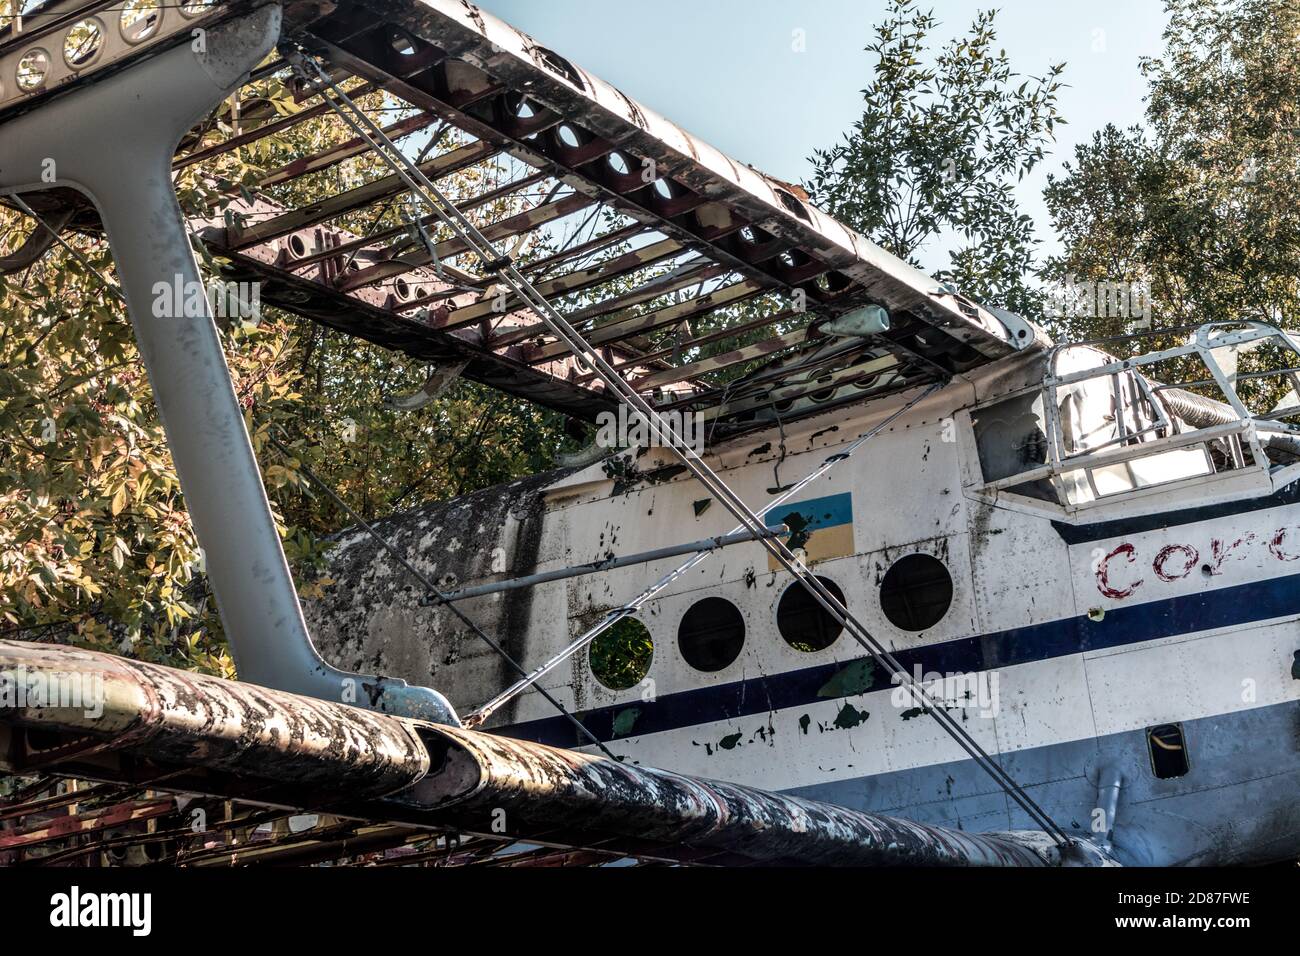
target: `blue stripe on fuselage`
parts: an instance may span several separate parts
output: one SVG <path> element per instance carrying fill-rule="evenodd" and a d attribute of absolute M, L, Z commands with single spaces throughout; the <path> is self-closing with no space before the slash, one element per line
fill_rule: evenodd
<path fill-rule="evenodd" d="M 1110 610 L 1097 623 L 1084 616 L 892 652 L 909 672 L 953 674 L 988 670 L 1190 633 L 1240 625 L 1300 613 L 1300 573 Z M 641 736 L 845 697 L 840 687 L 826 687 L 833 677 L 850 667 L 863 668 L 863 664 L 848 660 L 660 696 L 652 702 L 638 700 L 578 713 L 578 717 L 599 740 L 609 741 L 621 736 Z M 565 747 L 588 745 L 565 718 L 556 716 L 493 729 L 502 735 Z M 853 680 L 861 694 L 892 688 L 889 675 L 874 666 L 864 680 Z M 639 712 L 628 733 L 616 734 L 613 727 L 619 714 L 631 707 Z"/>

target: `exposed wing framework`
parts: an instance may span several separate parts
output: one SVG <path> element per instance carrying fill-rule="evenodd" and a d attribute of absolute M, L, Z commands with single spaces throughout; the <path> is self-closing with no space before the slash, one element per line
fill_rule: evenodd
<path fill-rule="evenodd" d="M 312 50 L 354 97 L 379 89 L 389 97 L 387 134 L 421 153 L 421 169 L 435 182 L 466 175 L 483 188 L 456 200 L 461 211 L 507 208 L 508 213 L 481 223 L 484 235 L 526 267 L 532 280 L 641 392 L 663 409 L 702 413 L 714 437 L 939 380 L 1027 345 L 1033 333 L 952 293 L 809 204 L 801 190 L 740 164 L 518 31 L 461 0 L 366 0 L 357 4 L 287 4 L 284 36 Z M 439 233 L 432 211 L 410 205 L 406 184 L 391 174 L 296 205 L 275 197 L 303 178 L 353 162 L 369 149 L 361 139 L 348 136 L 318 152 L 298 156 L 191 225 L 233 280 L 258 280 L 262 300 L 358 337 L 432 362 L 463 365 L 462 375 L 588 421 L 616 404 L 523 303 L 509 299 L 454 238 Z M 17 83 L 0 88 L 0 115 L 30 109 L 62 88 L 189 38 L 194 27 L 239 11 L 240 4 L 160 5 L 142 27 L 109 1 L 48 4 L 30 12 L 22 32 L 0 33 L 0 69 L 18 71 L 34 49 L 64 50 L 78 24 L 93 18 L 104 29 L 101 46 L 79 71 L 47 52 L 48 70 L 28 89 Z M 297 113 L 281 116 L 264 96 L 267 77 L 291 75 L 279 59 L 258 70 L 225 111 L 226 136 L 199 127 L 180 144 L 176 168 L 199 167 L 307 121 L 337 122 L 321 99 L 304 88 Z M 822 321 L 871 303 L 886 307 L 892 318 L 889 330 L 848 338 L 821 334 Z M 84 209 L 73 225 L 96 228 L 94 211 Z M 44 197 L 47 209 L 70 202 L 67 192 Z M 372 223 L 359 234 L 341 227 L 344 220 Z"/>

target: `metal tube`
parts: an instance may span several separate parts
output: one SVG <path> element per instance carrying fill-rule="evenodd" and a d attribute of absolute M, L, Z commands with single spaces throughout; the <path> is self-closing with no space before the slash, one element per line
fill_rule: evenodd
<path fill-rule="evenodd" d="M 1108 765 L 1099 770 L 1098 783 L 1098 809 L 1101 813 L 1106 828 L 1104 833 L 1097 843 L 1103 851 L 1109 852 L 1113 838 L 1118 803 L 1123 781 L 1121 773 L 1115 766 Z"/>
<path fill-rule="evenodd" d="M 787 534 L 789 530 L 785 525 L 768 526 L 761 536 L 746 530 L 619 557 L 612 557 L 584 564 L 472 587 L 446 593 L 438 603 L 462 600 L 494 593 L 525 588 L 540 584 L 654 561 L 683 554 L 698 553 L 703 554 L 735 544 L 755 541 L 760 537 L 771 537 Z"/>
<path fill-rule="evenodd" d="M 0 641 L 0 769 L 12 772 L 46 771 L 128 783 L 143 769 L 164 767 L 168 774 L 150 787 L 328 812 L 373 821 L 440 827 L 569 845 L 592 845 L 682 859 L 719 855 L 740 862 L 855 865 L 1042 866 L 1067 862 L 1043 832 L 973 833 L 874 814 L 717 781 L 706 780 L 464 729 L 401 718 L 71 647 Z M 38 686 L 47 692 L 42 701 L 18 698 Z M 96 687 L 101 690 L 78 699 L 75 691 Z M 1095 854 L 1071 862 L 1101 863 Z M 54 686 L 64 695 L 60 701 L 48 696 Z"/>

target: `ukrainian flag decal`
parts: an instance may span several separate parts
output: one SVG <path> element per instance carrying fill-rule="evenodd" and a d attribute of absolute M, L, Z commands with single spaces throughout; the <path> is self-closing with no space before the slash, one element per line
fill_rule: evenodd
<path fill-rule="evenodd" d="M 792 532 L 785 542 L 792 551 L 802 547 L 809 565 L 828 559 L 855 554 L 853 535 L 851 493 L 842 493 L 800 502 L 788 503 L 769 510 L 763 515 L 766 525 L 786 524 Z M 776 570 L 780 565 L 769 553 L 768 560 L 769 570 Z"/>

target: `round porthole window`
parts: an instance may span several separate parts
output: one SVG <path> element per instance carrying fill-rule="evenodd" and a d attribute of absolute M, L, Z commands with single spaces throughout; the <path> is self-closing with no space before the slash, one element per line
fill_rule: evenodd
<path fill-rule="evenodd" d="M 952 577 L 943 562 L 929 554 L 915 553 L 901 558 L 888 569 L 881 583 L 880 598 L 883 613 L 894 626 L 907 631 L 922 631 L 935 625 L 945 616 L 951 606 L 953 595 Z"/>
<path fill-rule="evenodd" d="M 79 70 L 93 63 L 102 48 L 104 39 L 104 29 L 101 23 L 92 17 L 75 23 L 65 37 L 63 51 L 65 63 L 74 70 Z"/>
<path fill-rule="evenodd" d="M 162 16 L 159 0 L 127 0 L 120 9 L 119 22 L 119 30 L 122 36 L 128 43 L 135 44 L 140 43 L 152 37 L 157 31 L 161 22 Z"/>
<path fill-rule="evenodd" d="M 30 93 L 40 89 L 45 82 L 50 68 L 50 58 L 45 50 L 37 48 L 29 51 L 22 56 L 17 65 L 15 78 L 17 87 L 24 93 Z"/>
<path fill-rule="evenodd" d="M 794 649 L 804 652 L 815 652 L 825 649 L 835 642 L 842 630 L 841 624 L 825 610 L 800 582 L 796 581 L 790 585 L 780 599 L 777 610 L 777 625 L 782 638 Z M 830 591 L 841 604 L 845 603 L 843 592 L 832 580 L 818 576 L 819 581 Z"/>
<path fill-rule="evenodd" d="M 654 649 L 652 637 L 644 624 L 634 618 L 624 618 L 597 636 L 591 643 L 588 650 L 589 665 L 593 675 L 604 686 L 612 690 L 625 690 L 634 686 L 644 679 L 650 668 Z"/>
<path fill-rule="evenodd" d="M 217 4 L 219 0 L 185 0 L 180 6 L 181 13 L 188 18 L 195 18 L 213 9 Z"/>
<path fill-rule="evenodd" d="M 739 609 L 728 600 L 711 596 L 696 603 L 686 612 L 679 626 L 678 633 L 679 648 L 684 659 L 694 669 L 707 672 L 721 671 L 736 660 L 743 646 L 745 634 L 745 624 Z"/>

